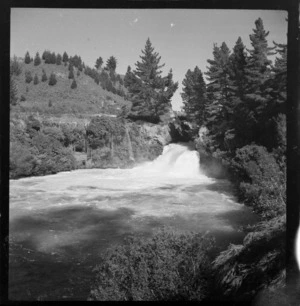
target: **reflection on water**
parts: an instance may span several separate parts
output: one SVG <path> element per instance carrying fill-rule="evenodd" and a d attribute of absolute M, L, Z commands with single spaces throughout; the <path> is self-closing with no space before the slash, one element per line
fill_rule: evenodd
<path fill-rule="evenodd" d="M 173 226 L 180 230 L 191 230 L 200 232 L 209 231 L 214 235 L 220 248 L 225 247 L 229 242 L 236 243 L 241 242 L 244 234 L 237 230 L 240 226 L 255 222 L 256 218 L 243 206 L 235 202 L 229 182 L 224 180 L 212 180 L 200 173 L 197 152 L 189 150 L 186 146 L 170 145 L 164 149 L 164 154 L 155 161 L 132 169 L 100 169 L 80 170 L 42 177 L 35 177 L 10 181 L 10 245 L 9 294 L 11 299 L 22 300 L 86 300 L 94 274 L 93 268 L 98 262 L 100 253 L 115 243 L 122 243 L 127 235 L 137 233 L 148 235 L 155 229 L 164 225 Z"/>

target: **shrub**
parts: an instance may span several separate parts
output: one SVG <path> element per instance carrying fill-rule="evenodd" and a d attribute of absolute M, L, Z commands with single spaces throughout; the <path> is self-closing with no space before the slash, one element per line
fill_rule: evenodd
<path fill-rule="evenodd" d="M 53 103 L 52 105 L 52 100 L 49 100 L 48 103 L 48 107 L 52 107 Z"/>
<path fill-rule="evenodd" d="M 21 95 L 20 100 L 22 102 L 26 101 L 26 99 L 24 95 Z"/>
<path fill-rule="evenodd" d="M 33 78 L 30 71 L 26 71 L 25 74 L 25 79 L 26 83 L 32 83 L 30 82 L 34 79 Z"/>
<path fill-rule="evenodd" d="M 57 54 L 56 61 L 56 65 L 61 65 L 62 61 L 62 56 L 59 54 Z"/>
<path fill-rule="evenodd" d="M 95 285 L 91 292 L 89 300 L 122 300 L 131 301 L 142 300 L 146 301 L 151 300 L 203 300 L 209 291 L 210 265 L 210 260 L 209 253 L 212 249 L 213 245 L 213 240 L 200 234 L 186 233 L 177 233 L 166 229 L 157 231 L 152 237 L 147 239 L 140 237 L 129 237 L 124 245 L 115 246 L 108 250 L 105 255 L 101 257 L 101 264 L 96 267 L 97 277 Z"/>
<path fill-rule="evenodd" d="M 230 245 L 227 250 L 220 253 L 213 263 L 213 269 L 216 274 L 216 285 L 215 292 L 222 292 L 222 295 L 228 298 L 232 298 L 241 300 L 250 299 L 261 290 L 270 286 L 284 286 L 285 282 L 285 253 L 286 225 L 285 216 L 281 216 L 273 219 L 267 222 L 262 222 L 254 226 L 253 231 L 247 234 L 243 241 L 243 245 Z"/>
<path fill-rule="evenodd" d="M 236 155 L 231 164 L 231 169 L 236 180 L 240 182 L 239 187 L 240 199 L 245 202 L 245 204 L 252 206 L 255 212 L 259 213 L 263 218 L 268 219 L 281 215 L 285 213 L 286 200 L 285 189 L 285 173 L 281 171 L 273 155 L 270 153 L 263 147 L 255 145 L 248 145 L 236 151 Z"/>
<path fill-rule="evenodd" d="M 74 74 L 73 69 L 69 71 L 68 78 L 70 79 L 74 79 Z"/>
<path fill-rule="evenodd" d="M 48 84 L 51 86 L 54 86 L 57 82 L 57 81 L 56 77 L 54 73 L 51 73 Z"/>

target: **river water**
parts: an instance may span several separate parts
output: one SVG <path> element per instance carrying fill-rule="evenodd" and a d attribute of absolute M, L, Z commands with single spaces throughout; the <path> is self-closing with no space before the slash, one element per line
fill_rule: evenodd
<path fill-rule="evenodd" d="M 13 300 L 86 300 L 94 277 L 93 269 L 99 259 L 99 254 L 112 244 L 122 243 L 127 235 L 136 233 L 150 235 L 152 231 L 164 225 L 174 227 L 179 230 L 191 230 L 197 232 L 209 232 L 214 235 L 221 250 L 230 243 L 241 243 L 244 233 L 239 230 L 241 226 L 254 223 L 258 219 L 246 207 L 236 202 L 230 183 L 226 180 L 211 179 L 201 173 L 198 153 L 183 144 L 170 144 L 164 148 L 163 154 L 155 160 L 131 169 L 89 169 L 79 170 L 41 177 L 33 177 L 10 181 L 10 222 L 9 297 Z"/>

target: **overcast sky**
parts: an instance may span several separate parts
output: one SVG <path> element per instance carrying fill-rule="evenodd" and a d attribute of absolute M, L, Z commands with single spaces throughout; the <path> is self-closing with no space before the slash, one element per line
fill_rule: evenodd
<path fill-rule="evenodd" d="M 287 43 L 287 11 L 230 10 L 173 9 L 58 9 L 12 8 L 11 13 L 11 56 L 23 57 L 28 50 L 32 58 L 37 51 L 41 53 L 47 49 L 61 54 L 65 51 L 70 55 L 80 55 L 85 64 L 93 67 L 97 58 L 101 56 L 105 62 L 112 55 L 117 58 L 117 72 L 124 75 L 129 64 L 133 69 L 149 36 L 155 50 L 161 55 L 161 62 L 166 64 L 164 68 L 166 74 L 171 67 L 173 70 L 174 80 L 179 82 L 179 88 L 173 98 L 172 103 L 175 110 L 180 109 L 181 101 L 182 81 L 188 69 L 193 69 L 197 65 L 205 73 L 208 59 L 212 58 L 213 43 L 221 44 L 224 40 L 231 50 L 240 35 L 246 47 L 250 48 L 249 34 L 253 33 L 254 23 L 257 18 L 262 17 L 265 29 L 270 32 L 268 39 L 269 45 L 273 46 L 272 42 Z"/>

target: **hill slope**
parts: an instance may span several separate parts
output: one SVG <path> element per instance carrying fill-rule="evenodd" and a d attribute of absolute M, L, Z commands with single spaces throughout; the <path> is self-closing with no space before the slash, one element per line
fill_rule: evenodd
<path fill-rule="evenodd" d="M 100 85 L 97 85 L 93 79 L 82 72 L 77 76 L 78 69 L 74 67 L 74 73 L 77 85 L 77 88 L 71 90 L 71 85 L 73 80 L 68 78 L 69 71 L 68 66 L 52 64 L 45 64 L 43 60 L 40 65 L 34 66 L 33 62 L 26 64 L 20 61 L 20 66 L 23 72 L 18 76 L 14 76 L 17 88 L 19 100 L 18 105 L 12 108 L 12 112 L 22 112 L 31 113 L 31 112 L 54 116 L 60 116 L 64 114 L 73 115 L 83 117 L 99 114 L 110 114 L 114 115 L 118 114 L 123 105 L 130 103 L 120 96 L 103 89 Z M 30 72 L 33 78 L 36 73 L 40 82 L 35 85 L 33 80 L 29 83 L 25 83 L 25 76 L 26 70 Z M 53 86 L 48 85 L 49 77 L 52 72 L 56 75 L 57 83 Z M 44 82 L 41 81 L 42 73 L 43 68 L 46 73 L 48 80 Z M 117 82 L 115 86 L 120 86 Z"/>

